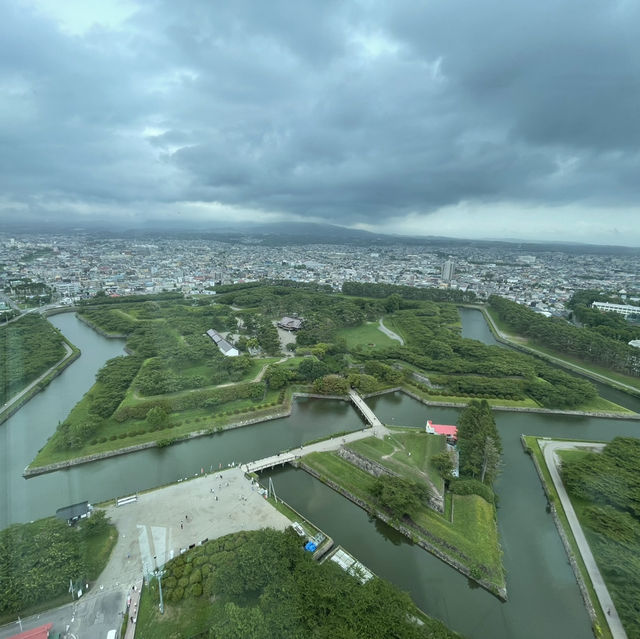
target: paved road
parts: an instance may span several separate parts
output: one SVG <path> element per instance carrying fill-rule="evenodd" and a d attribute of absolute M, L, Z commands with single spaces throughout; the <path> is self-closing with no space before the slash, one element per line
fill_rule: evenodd
<path fill-rule="evenodd" d="M 69 345 L 65 342 L 62 342 L 66 352 L 64 357 L 27 386 L 21 391 L 12 397 L 9 401 L 5 403 L 0 411 L 0 414 L 6 410 L 8 410 L 35 386 L 67 359 L 72 355 L 73 351 Z"/>
<path fill-rule="evenodd" d="M 397 334 L 386 327 L 383 322 L 383 318 L 379 318 L 379 329 L 389 337 L 394 340 L 399 341 L 401 345 L 404 345 L 404 340 Z"/>
<path fill-rule="evenodd" d="M 122 622 L 122 613 L 123 609 L 120 594 L 115 592 L 89 592 L 78 600 L 63 606 L 22 620 L 22 630 L 32 629 L 48 623 L 53 623 L 50 635 L 51 639 L 57 639 L 59 634 L 68 639 L 101 639 L 107 636 L 108 631 L 112 629 L 119 629 Z M 19 623 L 15 622 L 0 627 L 0 639 L 7 639 L 20 632 Z"/>
<path fill-rule="evenodd" d="M 605 445 L 585 442 L 574 442 L 547 440 L 538 439 L 539 444 L 543 452 L 544 458 L 567 518 L 590 578 L 614 639 L 626 639 L 626 634 L 602 576 L 599 570 L 559 474 L 558 465 L 559 461 L 556 452 L 562 450 L 580 448 L 587 448 L 593 450 L 601 450 Z"/>

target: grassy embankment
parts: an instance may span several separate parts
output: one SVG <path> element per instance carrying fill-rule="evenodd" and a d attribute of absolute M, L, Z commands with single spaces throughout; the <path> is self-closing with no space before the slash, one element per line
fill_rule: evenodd
<path fill-rule="evenodd" d="M 616 382 L 628 385 L 640 391 L 640 379 L 620 373 L 611 370 L 553 350 L 533 343 L 530 339 L 524 336 L 514 334 L 512 329 L 498 317 L 497 313 L 492 309 L 488 307 L 481 309 L 489 315 L 497 327 L 504 335 L 506 339 L 526 348 L 534 353 L 546 359 L 550 357 L 560 361 L 556 363 L 566 365 L 567 368 L 572 369 L 581 368 L 596 375 L 598 380 L 607 383 L 607 379 L 613 382 L 614 387 Z M 488 323 L 492 330 L 491 322 Z M 599 379 L 604 376 L 605 379 Z"/>
<path fill-rule="evenodd" d="M 543 487 L 550 503 L 554 506 L 558 519 L 567 539 L 584 583 L 588 591 L 589 597 L 594 607 L 596 614 L 596 623 L 600 633 L 598 637 L 604 639 L 613 639 L 608 627 L 605 613 L 601 607 L 572 532 L 563 507 L 560 501 L 543 455 L 538 443 L 538 438 L 534 436 L 524 436 L 528 451 L 536 460 L 542 474 Z"/>
<path fill-rule="evenodd" d="M 350 349 L 359 347 L 363 353 L 371 352 L 377 349 L 393 346 L 397 346 L 399 342 L 390 338 L 380 330 L 377 322 L 368 322 L 360 326 L 341 330 L 337 336 L 345 338 Z M 456 403 L 462 406 L 469 403 L 470 398 L 465 396 L 440 395 L 431 394 L 423 389 L 408 385 L 409 390 L 427 401 Z M 539 404 L 532 399 L 528 398 L 523 400 L 487 399 L 492 406 L 499 406 L 532 408 L 539 407 Z M 413 365 L 406 362 L 398 362 L 403 368 L 429 377 L 430 374 L 438 374 L 431 371 L 424 371 Z M 383 321 L 388 328 L 404 338 L 401 331 L 398 327 L 392 316 L 385 316 Z"/>
<path fill-rule="evenodd" d="M 498 588 L 504 588 L 505 582 L 495 516 L 495 507 L 476 495 L 453 495 L 444 514 L 440 514 L 424 505 L 414 517 L 415 523 L 443 542 L 429 538 L 425 540 L 441 551 L 478 574 L 485 573 L 484 578 Z M 425 434 L 404 434 L 396 433 L 390 441 L 376 442 L 367 439 L 351 445 L 358 452 L 388 467 L 408 479 L 415 480 L 428 471 L 430 454 L 439 451 L 439 447 L 423 444 L 420 440 L 430 438 Z M 313 453 L 303 458 L 304 462 L 318 473 L 324 479 L 330 480 L 369 505 L 374 512 L 380 509 L 372 492 L 376 479 L 371 475 L 333 453 Z M 420 532 L 414 528 L 414 539 L 420 539 Z M 453 521 L 451 521 L 451 508 L 453 504 Z M 405 444 L 398 448 L 397 443 Z"/>

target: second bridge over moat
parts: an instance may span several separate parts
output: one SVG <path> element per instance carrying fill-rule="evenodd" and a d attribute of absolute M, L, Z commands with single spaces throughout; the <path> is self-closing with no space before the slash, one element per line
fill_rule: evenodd
<path fill-rule="evenodd" d="M 390 433 L 382 423 L 359 395 L 352 389 L 349 394 L 350 399 L 358 409 L 370 426 L 361 430 L 338 436 L 291 450 L 250 462 L 241 467 L 247 472 L 258 472 L 279 465 L 284 465 L 313 452 L 325 452 L 339 449 L 343 445 L 368 437 L 374 436 L 382 438 Z"/>

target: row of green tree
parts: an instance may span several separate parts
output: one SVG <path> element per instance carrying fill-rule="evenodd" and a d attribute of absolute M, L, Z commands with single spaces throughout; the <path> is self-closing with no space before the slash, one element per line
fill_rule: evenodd
<path fill-rule="evenodd" d="M 29 313 L 18 320 L 0 328 L 0 404 L 4 404 L 14 395 L 47 370 L 63 357 L 65 353 L 63 336 L 48 322 L 37 313 Z"/>
<path fill-rule="evenodd" d="M 180 300 L 184 298 L 182 292 L 163 292 L 151 295 L 146 294 L 122 296 L 110 296 L 101 290 L 96 293 L 93 297 L 79 301 L 78 306 L 113 305 L 128 304 L 134 302 L 144 302 L 152 300 Z"/>
<path fill-rule="evenodd" d="M 342 292 L 347 295 L 376 298 L 387 298 L 394 294 L 400 295 L 402 298 L 412 300 L 428 300 L 438 302 L 471 303 L 476 300 L 476 294 L 472 291 L 463 291 L 456 289 L 422 288 L 403 285 L 398 285 L 381 283 L 352 282 L 348 281 L 342 285 Z"/>
<path fill-rule="evenodd" d="M 591 328 L 604 336 L 626 343 L 636 339 L 640 339 L 640 326 L 629 322 L 624 316 L 614 312 L 605 312 L 592 307 L 593 301 L 599 301 L 628 304 L 627 300 L 623 300 L 616 296 L 603 294 L 593 290 L 586 290 L 576 292 L 566 306 L 572 309 L 574 317 L 582 324 Z M 640 305 L 637 310 L 638 319 L 640 317 Z"/>
<path fill-rule="evenodd" d="M 142 358 L 130 356 L 121 356 L 109 360 L 98 372 L 96 376 L 96 383 L 85 396 L 86 408 L 81 417 L 67 418 L 58 426 L 55 439 L 57 447 L 62 450 L 73 449 L 78 449 L 85 445 L 103 425 L 105 420 L 112 416 L 124 398 L 129 387 L 138 372 L 142 362 Z"/>
<path fill-rule="evenodd" d="M 261 531 L 240 533 L 211 541 L 180 556 L 167 564 L 162 588 L 173 616 L 181 613 L 178 602 L 189 600 L 189 609 L 197 610 L 202 622 L 202 635 L 217 639 L 230 639 L 240 637 L 248 639 L 306 639 L 310 637 L 342 637 L 372 639 L 452 638 L 456 636 L 440 622 L 420 615 L 409 597 L 387 582 L 375 577 L 362 585 L 359 579 L 344 572 L 334 562 L 316 563 L 304 551 L 299 537 L 289 529 L 284 533 L 266 529 Z"/>
<path fill-rule="evenodd" d="M 114 537 L 111 541 L 115 542 L 115 532 L 106 519 L 103 511 L 97 511 L 80 525 L 72 528 L 62 521 L 52 518 L 25 524 L 14 524 L 0 532 L 0 615 L 17 614 L 31 606 L 48 601 L 68 592 L 70 582 L 81 584 L 95 579 L 102 570 L 108 558 L 108 552 L 104 552 L 106 545 L 108 551 L 113 544 L 107 539 L 111 533 Z"/>
<path fill-rule="evenodd" d="M 473 479 L 491 487 L 499 472 L 502 449 L 501 439 L 496 425 L 494 416 L 490 406 L 486 400 L 472 400 L 460 414 L 458 422 L 458 435 L 459 469 L 460 477 Z"/>
<path fill-rule="evenodd" d="M 418 309 L 400 310 L 393 315 L 394 324 L 405 338 L 405 346 L 397 345 L 371 353 L 370 357 L 386 360 L 401 360 L 428 372 L 432 382 L 441 388 L 435 389 L 435 393 L 456 396 L 470 396 L 477 395 L 509 399 L 522 399 L 528 395 L 544 407 L 569 409 L 577 407 L 594 398 L 597 394 L 595 387 L 588 381 L 552 367 L 537 358 L 505 348 L 486 345 L 478 341 L 462 338 L 451 326 L 457 318 L 457 308 L 448 304 L 439 305 L 427 302 Z"/>
<path fill-rule="evenodd" d="M 530 338 L 535 344 L 549 348 L 557 352 L 623 373 L 634 376 L 640 376 L 640 351 L 628 345 L 590 328 L 580 328 L 558 318 L 548 318 L 527 307 L 497 296 L 490 296 L 489 301 L 491 308 L 495 310 L 502 321 L 519 334 Z"/>
<path fill-rule="evenodd" d="M 570 494 L 582 503 L 587 502 L 582 519 L 589 542 L 626 631 L 627 637 L 640 637 L 640 478 L 637 471 L 640 466 L 640 440 L 635 438 L 617 437 L 607 444 L 601 453 L 587 453 L 575 459 L 564 461 L 562 465 L 562 478 Z"/>
<path fill-rule="evenodd" d="M 116 421 L 123 422 L 129 419 L 145 419 L 149 410 L 155 407 L 161 407 L 167 414 L 199 408 L 213 408 L 225 403 L 241 399 L 250 399 L 256 402 L 260 401 L 264 398 L 266 390 L 265 381 L 255 383 L 242 383 L 228 386 L 200 389 L 173 397 L 147 400 L 139 403 L 120 406 L 113 416 Z"/>

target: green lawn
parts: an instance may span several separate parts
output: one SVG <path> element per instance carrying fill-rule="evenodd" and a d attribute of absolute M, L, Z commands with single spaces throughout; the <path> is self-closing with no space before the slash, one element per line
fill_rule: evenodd
<path fill-rule="evenodd" d="M 486 574 L 486 579 L 499 587 L 503 587 L 505 583 L 496 523 L 494 506 L 489 504 L 480 497 L 475 495 L 464 496 L 454 495 L 452 500 L 454 511 L 453 524 L 448 520 L 447 513 L 443 516 L 424 505 L 416 518 L 416 523 L 441 540 L 441 545 L 436 540 L 428 539 L 435 546 L 439 546 L 444 553 L 468 565 L 470 569 L 478 567 Z M 334 453 L 313 453 L 303 458 L 305 462 L 325 479 L 331 480 L 365 502 L 375 505 L 372 489 L 376 480 L 373 476 L 351 464 Z M 388 441 L 379 445 L 369 442 L 364 449 L 379 455 L 386 450 L 390 450 Z M 415 445 L 415 451 L 424 450 L 428 447 Z M 453 545 L 458 551 L 451 550 L 449 544 Z"/>
<path fill-rule="evenodd" d="M 383 348 L 399 344 L 399 342 L 390 338 L 379 329 L 378 322 L 368 322 L 364 324 L 356 327 L 339 330 L 336 336 L 345 338 L 347 345 L 350 349 L 360 346 L 364 352 L 379 348 Z"/>
<path fill-rule="evenodd" d="M 428 434 L 414 429 L 411 431 L 397 432 L 383 441 L 377 438 L 373 437 L 351 443 L 348 447 L 361 454 L 391 469 L 404 475 L 409 475 L 415 479 L 423 479 L 425 473 L 441 493 L 443 489 L 443 480 L 430 462 L 432 456 L 446 449 L 446 443 L 444 437 Z"/>

